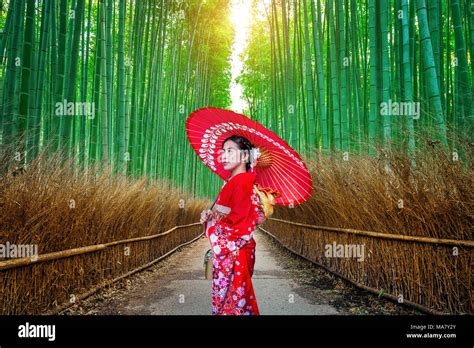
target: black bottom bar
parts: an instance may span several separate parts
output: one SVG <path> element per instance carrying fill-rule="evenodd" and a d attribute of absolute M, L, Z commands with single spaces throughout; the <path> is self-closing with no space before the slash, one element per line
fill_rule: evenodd
<path fill-rule="evenodd" d="M 124 344 L 133 346 L 173 344 L 225 346 L 232 343 L 244 346 L 250 344 L 287 344 L 292 346 L 296 344 L 307 343 L 313 346 L 327 345 L 332 346 L 336 345 L 351 346 L 375 344 L 379 346 L 417 346 L 474 347 L 473 316 L 258 316 L 254 317 L 214 316 L 0 316 L 0 348 L 6 348 L 16 346 L 46 346 L 83 347 Z"/>

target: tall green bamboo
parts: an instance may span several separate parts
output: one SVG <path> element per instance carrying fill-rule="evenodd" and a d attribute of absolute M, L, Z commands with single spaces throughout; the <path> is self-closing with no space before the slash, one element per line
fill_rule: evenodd
<path fill-rule="evenodd" d="M 313 79 L 311 57 L 311 53 L 309 33 L 308 12 L 307 7 L 306 0 L 303 2 L 304 20 L 304 32 L 305 54 L 305 64 L 307 96 L 307 113 L 309 133 L 309 141 L 308 146 L 311 148 L 316 145 L 316 133 L 314 101 L 313 86 L 314 86 Z"/>
<path fill-rule="evenodd" d="M 437 79 L 432 46 L 430 37 L 425 0 L 417 0 L 416 3 L 417 7 L 416 11 L 419 24 L 421 51 L 421 56 L 424 66 L 424 70 L 425 86 L 430 107 L 432 111 L 438 139 L 440 140 L 442 144 L 447 146 L 445 117 L 443 112 Z"/>
<path fill-rule="evenodd" d="M 473 117 L 471 108 L 472 98 L 472 92 L 469 80 L 467 57 L 466 46 L 464 36 L 464 30 L 461 18 L 462 18 L 459 0 L 451 0 L 452 15 L 455 38 L 455 53 L 457 77 L 459 88 L 460 97 L 457 103 L 457 108 L 462 110 L 459 122 L 459 129 L 463 132 L 471 126 Z"/>
<path fill-rule="evenodd" d="M 327 151 L 329 150 L 329 144 L 328 123 L 326 111 L 326 95 L 325 91 L 326 87 L 325 83 L 325 79 L 323 71 L 323 60 L 321 43 L 322 37 L 320 23 L 320 12 L 315 10 L 315 5 L 313 0 L 311 0 L 312 28 L 313 38 L 316 55 L 316 60 L 315 62 L 318 86 L 319 90 L 319 110 L 320 110 L 322 145 L 324 150 Z M 319 4 L 319 0 L 315 0 L 318 2 L 318 9 L 320 8 Z"/>
<path fill-rule="evenodd" d="M 19 152 L 28 149 L 25 161 L 30 162 L 43 148 L 51 143 L 50 151 L 61 148 L 69 155 L 77 155 L 81 167 L 99 161 L 131 176 L 169 179 L 199 195 L 215 192 L 218 180 L 195 156 L 186 139 L 183 125 L 187 115 L 196 108 L 208 105 L 230 107 L 229 87 L 230 81 L 229 56 L 234 34 L 229 16 L 230 3 L 225 0 L 171 2 L 164 0 L 143 1 L 26 0 L 8 2 L 8 11 L 0 13 L 0 99 L 0 143 L 13 144 Z M 380 143 L 406 149 L 412 158 L 416 148 L 417 132 L 428 132 L 443 143 L 449 135 L 451 150 L 458 150 L 458 134 L 469 138 L 472 124 L 474 70 L 470 61 L 474 48 L 474 29 L 472 17 L 472 0 L 446 2 L 431 0 L 427 9 L 425 1 L 325 0 L 272 1 L 257 6 L 254 2 L 252 11 L 262 13 L 253 17 L 242 75 L 238 78 L 244 87 L 243 96 L 249 105 L 248 115 L 275 131 L 299 151 L 313 147 L 326 151 L 369 152 L 376 155 L 370 148 Z M 415 121 L 413 108 L 405 115 L 382 116 L 380 103 L 389 101 L 420 104 L 420 119 Z M 91 117 L 68 115 L 68 110 L 57 110 L 63 101 L 95 106 Z M 201 182 L 211 182 L 208 188 Z M 216 9 L 223 12 L 217 17 Z"/>
<path fill-rule="evenodd" d="M 30 90 L 30 83 L 32 83 L 32 75 L 35 74 L 35 68 L 33 52 L 35 23 L 35 0 L 28 0 L 26 4 L 26 13 L 24 35 L 22 59 L 21 60 L 21 81 L 19 99 L 18 132 L 23 134 L 27 129 L 27 121 L 29 114 L 30 98 L 33 97 Z M 18 145 L 20 152 L 29 151 L 24 142 L 26 140 L 22 138 L 22 142 Z"/>
<path fill-rule="evenodd" d="M 102 147 L 101 159 L 104 164 L 108 164 L 109 158 L 109 142 L 108 129 L 109 124 L 108 119 L 108 95 L 107 91 L 108 87 L 107 78 L 107 65 L 106 61 L 107 57 L 106 52 L 107 39 L 106 28 L 106 7 L 105 0 L 100 0 L 100 43 L 100 72 L 101 94 L 101 111 L 100 115 L 101 123 L 101 149 Z"/>
<path fill-rule="evenodd" d="M 388 0 L 380 0 L 380 29 L 381 61 L 382 92 L 382 102 L 389 104 L 390 100 L 390 70 L 388 46 Z M 383 129 L 383 138 L 385 150 L 389 150 L 392 139 L 391 134 L 391 121 L 392 117 L 390 109 L 388 107 L 388 114 L 382 115 Z"/>
<path fill-rule="evenodd" d="M 117 145 L 118 143 L 117 167 L 120 172 L 124 172 L 125 148 L 125 26 L 126 4 L 126 0 L 120 0 L 119 7 L 119 23 L 118 46 L 118 75 L 117 98 Z"/>
<path fill-rule="evenodd" d="M 412 83 L 410 59 L 409 31 L 408 16 L 409 15 L 408 8 L 408 0 L 402 0 L 401 4 L 402 10 L 402 26 L 403 48 L 403 79 L 404 101 L 412 105 L 413 100 L 412 91 Z M 410 112 L 407 116 L 408 147 L 409 153 L 413 160 L 415 148 L 413 111 L 410 107 Z"/>

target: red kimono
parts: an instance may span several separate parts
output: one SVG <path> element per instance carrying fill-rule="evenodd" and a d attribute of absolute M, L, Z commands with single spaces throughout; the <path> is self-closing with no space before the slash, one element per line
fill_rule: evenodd
<path fill-rule="evenodd" d="M 253 235 L 257 222 L 259 203 L 257 194 L 254 192 L 255 174 L 251 172 L 244 172 L 236 175 L 226 181 L 220 191 L 213 209 L 214 212 L 206 224 L 206 235 L 210 242 L 213 253 L 212 309 L 212 315 L 258 315 L 259 312 L 251 280 L 253 274 L 255 259 L 255 248 L 256 244 Z"/>

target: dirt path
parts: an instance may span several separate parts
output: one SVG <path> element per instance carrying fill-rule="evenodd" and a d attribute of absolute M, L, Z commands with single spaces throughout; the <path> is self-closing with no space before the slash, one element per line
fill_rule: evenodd
<path fill-rule="evenodd" d="M 315 265 L 290 253 L 263 232 L 257 230 L 255 237 L 257 244 L 255 270 L 252 279 L 261 315 L 316 315 L 339 314 L 416 314 L 386 300 L 381 300 L 375 296 L 357 289 Z M 123 280 L 68 309 L 64 314 L 107 314 L 170 315 L 211 315 L 211 281 L 204 278 L 203 257 L 209 246 L 208 240 L 203 237 L 196 242 L 181 249 L 156 265 L 127 279 Z"/>

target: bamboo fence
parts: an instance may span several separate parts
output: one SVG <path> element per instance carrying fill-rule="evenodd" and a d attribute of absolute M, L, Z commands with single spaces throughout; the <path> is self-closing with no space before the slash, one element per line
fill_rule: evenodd
<path fill-rule="evenodd" d="M 180 225 L 158 234 L 95 245 L 38 255 L 35 259 L 25 258 L 4 261 L 0 261 L 0 285 L 2 290 L 0 294 L 1 314 L 6 315 L 28 314 L 29 315 L 58 313 L 80 300 L 89 296 L 101 288 L 147 267 L 169 255 L 180 247 L 202 237 L 202 229 L 199 223 L 185 225 Z"/>
<path fill-rule="evenodd" d="M 473 241 L 443 239 L 391 234 L 304 224 L 273 218 L 269 218 L 261 230 L 274 238 L 292 252 L 322 267 L 361 288 L 398 302 L 432 314 L 474 314 L 474 294 L 472 290 Z M 353 257 L 325 257 L 326 245 L 333 245 L 334 242 L 344 245 L 364 245 L 365 257 L 362 263 Z M 286 226 L 292 226 L 290 231 Z"/>
<path fill-rule="evenodd" d="M 472 314 L 474 300 L 472 290 L 473 241 L 441 239 L 391 234 L 304 224 L 273 218 L 269 218 L 261 230 L 273 237 L 292 252 L 320 266 L 363 289 L 431 314 Z M 200 223 L 177 226 L 163 233 L 39 255 L 34 261 L 29 258 L 1 261 L 0 268 L 2 314 L 55 314 L 96 292 L 103 287 L 152 265 L 184 245 L 202 237 L 202 231 L 196 227 Z M 344 245 L 364 245 L 365 258 L 362 263 L 351 257 L 325 257 L 325 247 L 333 242 Z M 291 232 L 286 229 L 282 225 L 291 225 Z"/>

